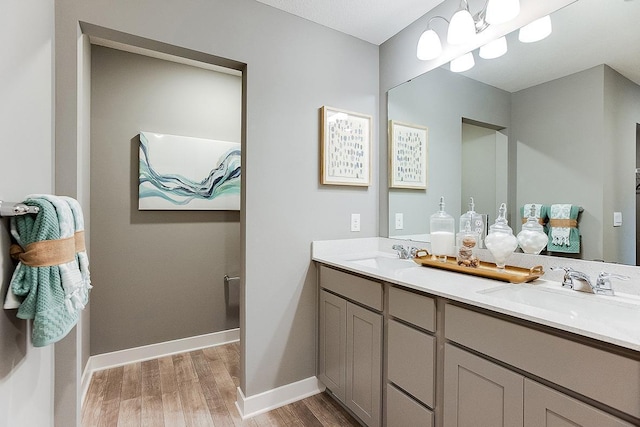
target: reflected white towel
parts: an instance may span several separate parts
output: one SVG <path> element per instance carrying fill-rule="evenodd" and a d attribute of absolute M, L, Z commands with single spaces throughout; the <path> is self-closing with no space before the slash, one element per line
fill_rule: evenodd
<path fill-rule="evenodd" d="M 555 245 L 559 245 L 570 246 L 570 234 L 571 228 L 567 227 L 551 227 L 551 231 L 552 243 Z M 571 219 L 571 204 L 552 204 L 550 210 L 550 219 Z"/>

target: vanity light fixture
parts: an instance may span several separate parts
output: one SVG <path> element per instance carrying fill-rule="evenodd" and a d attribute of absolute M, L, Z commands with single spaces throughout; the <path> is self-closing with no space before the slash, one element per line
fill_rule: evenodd
<path fill-rule="evenodd" d="M 539 41 L 545 38 L 551 34 L 552 30 L 551 20 L 549 14 L 532 22 L 520 28 L 519 33 L 519 40 L 524 43 L 529 43 Z"/>
<path fill-rule="evenodd" d="M 503 36 L 484 45 L 479 49 L 479 56 L 484 59 L 494 59 L 499 57 L 503 55 L 507 52 L 507 44 L 506 37 Z"/>
<path fill-rule="evenodd" d="M 472 52 L 469 52 L 465 54 L 454 59 L 450 63 L 450 70 L 453 72 L 463 72 L 468 70 L 474 67 L 475 61 Z"/>
<path fill-rule="evenodd" d="M 468 4 L 466 0 L 461 0 L 461 8 L 453 15 L 449 24 L 447 35 L 447 43 L 454 45 L 464 44 L 472 40 L 476 33 L 476 25 L 473 17 L 468 9 Z"/>
<path fill-rule="evenodd" d="M 520 11 L 520 0 L 486 0 L 485 6 L 473 16 L 469 10 L 468 0 L 460 0 L 460 5 L 450 21 L 441 16 L 434 16 L 428 22 L 427 27 L 419 39 L 416 53 L 418 58 L 422 60 L 431 60 L 436 58 L 442 53 L 442 45 L 440 37 L 435 30 L 431 28 L 432 21 L 437 18 L 443 19 L 448 23 L 447 34 L 447 43 L 451 45 L 465 44 L 471 41 L 476 34 L 482 32 L 491 24 L 503 23 L 516 17 Z"/>
<path fill-rule="evenodd" d="M 492 0 L 487 3 L 485 20 L 488 24 L 495 25 L 507 22 L 516 17 L 520 11 L 520 5 L 519 0 Z"/>

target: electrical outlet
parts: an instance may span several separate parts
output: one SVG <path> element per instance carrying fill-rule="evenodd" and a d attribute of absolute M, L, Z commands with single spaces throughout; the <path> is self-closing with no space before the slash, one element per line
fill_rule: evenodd
<path fill-rule="evenodd" d="M 622 226 L 622 212 L 614 212 L 613 215 L 613 225 L 614 227 L 618 227 Z"/>
<path fill-rule="evenodd" d="M 403 213 L 396 213 L 395 216 L 395 229 L 398 230 L 402 230 L 403 228 Z"/>
<path fill-rule="evenodd" d="M 360 214 L 354 214 L 351 214 L 351 231 L 354 232 L 359 232 L 360 230 Z"/>

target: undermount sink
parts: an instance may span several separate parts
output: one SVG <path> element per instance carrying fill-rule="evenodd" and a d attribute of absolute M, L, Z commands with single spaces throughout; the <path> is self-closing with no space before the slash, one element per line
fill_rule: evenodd
<path fill-rule="evenodd" d="M 412 259 L 400 259 L 391 255 L 387 256 L 383 255 L 376 255 L 372 256 L 348 260 L 360 266 L 386 271 L 394 271 L 418 266 Z"/>
<path fill-rule="evenodd" d="M 623 331 L 627 334 L 640 337 L 640 298 L 629 295 L 623 295 L 607 296 L 585 293 L 562 288 L 557 284 L 558 288 L 548 285 L 519 284 L 521 285 L 505 285 L 477 292 L 489 297 L 540 309 L 551 311 L 563 317 L 567 317 L 571 319 L 597 323 L 605 328 L 615 328 L 619 333 Z"/>

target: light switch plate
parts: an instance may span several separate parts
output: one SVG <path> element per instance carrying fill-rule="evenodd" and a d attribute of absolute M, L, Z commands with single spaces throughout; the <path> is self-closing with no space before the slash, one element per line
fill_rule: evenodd
<path fill-rule="evenodd" d="M 359 214 L 353 213 L 355 214 L 351 214 L 351 231 L 354 232 L 359 232 L 360 230 L 360 214 Z"/>
<path fill-rule="evenodd" d="M 614 212 L 613 215 L 613 225 L 614 227 L 618 227 L 622 226 L 622 212 Z"/>
<path fill-rule="evenodd" d="M 396 213 L 395 216 L 395 229 L 398 230 L 402 230 L 403 228 L 403 213 Z"/>

